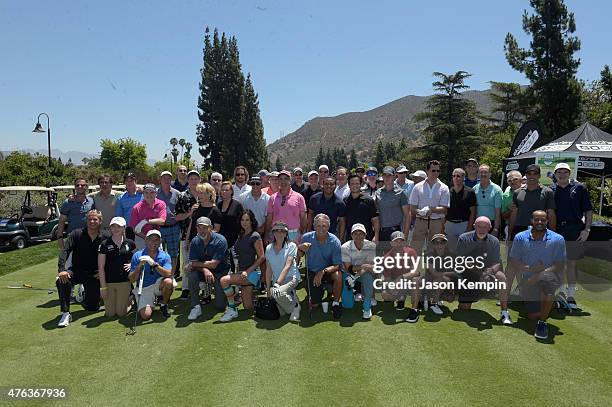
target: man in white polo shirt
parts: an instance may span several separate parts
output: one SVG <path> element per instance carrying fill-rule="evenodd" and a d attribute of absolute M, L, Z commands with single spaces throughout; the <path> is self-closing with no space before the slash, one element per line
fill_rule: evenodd
<path fill-rule="evenodd" d="M 418 256 L 421 254 L 425 240 L 429 241 L 434 234 L 442 233 L 445 216 L 450 205 L 450 195 L 448 186 L 438 179 L 440 171 L 440 163 L 436 160 L 430 160 L 427 165 L 427 178 L 423 181 L 415 185 L 411 194 L 409 202 L 412 213 L 416 217 L 414 230 L 411 245 L 416 251 Z"/>
<path fill-rule="evenodd" d="M 266 194 L 262 192 L 262 182 L 259 176 L 254 176 L 249 179 L 249 184 L 252 188 L 251 191 L 242 193 L 238 198 L 238 200 L 243 206 L 244 210 L 250 210 L 254 213 L 257 223 L 257 231 L 261 236 L 265 236 L 265 227 L 267 211 L 268 201 L 271 198 Z"/>

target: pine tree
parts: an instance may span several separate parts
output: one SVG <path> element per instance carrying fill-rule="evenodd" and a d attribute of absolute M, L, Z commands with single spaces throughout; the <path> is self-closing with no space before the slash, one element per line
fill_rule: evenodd
<path fill-rule="evenodd" d="M 324 164 L 328 166 L 330 170 L 330 174 L 336 167 L 336 165 L 335 160 L 332 154 L 328 148 L 326 151 L 324 162 Z"/>
<path fill-rule="evenodd" d="M 275 170 L 280 172 L 281 171 L 283 170 L 283 166 L 281 161 L 280 159 L 280 155 L 276 157 L 275 166 Z"/>
<path fill-rule="evenodd" d="M 376 147 L 374 161 L 374 165 L 378 170 L 381 173 L 385 164 L 386 160 L 384 145 L 382 140 L 380 140 L 377 145 Z"/>
<path fill-rule="evenodd" d="M 386 142 L 384 146 L 385 154 L 386 161 L 391 161 L 396 159 L 396 147 L 392 142 L 388 141 L 389 142 Z"/>
<path fill-rule="evenodd" d="M 469 155 L 473 155 L 474 151 L 478 151 L 478 145 L 481 141 L 479 134 L 479 129 L 476 118 L 477 114 L 475 103 L 462 97 L 460 92 L 469 88 L 463 81 L 471 75 L 464 71 L 459 71 L 454 74 L 449 75 L 435 71 L 433 75 L 441 79 L 433 83 L 434 90 L 438 92 L 426 101 L 427 111 L 417 115 L 416 119 L 427 123 L 424 132 L 427 143 L 421 150 L 426 152 L 422 159 L 426 161 L 436 159 L 446 164 L 446 174 L 443 169 L 442 175 L 449 177 L 453 169 L 460 166 Z"/>
<path fill-rule="evenodd" d="M 399 144 L 398 143 L 397 154 L 398 155 L 404 152 L 408 149 L 407 143 L 405 137 L 402 137 Z"/>
<path fill-rule="evenodd" d="M 492 116 L 487 119 L 493 124 L 493 129 L 498 132 L 505 132 L 513 125 L 518 127 L 529 115 L 530 110 L 528 104 L 526 92 L 518 83 L 511 83 L 491 81 L 491 90 L 489 97 L 493 105 L 491 109 Z M 501 114 L 501 118 L 494 115 L 497 113 Z"/>
<path fill-rule="evenodd" d="M 350 152 L 350 156 L 348 166 L 349 170 L 353 170 L 357 168 L 359 166 L 358 161 L 355 150 L 353 147 Z"/>
<path fill-rule="evenodd" d="M 317 168 L 321 165 L 325 164 L 325 157 L 323 151 L 322 146 L 320 146 L 318 154 L 315 161 L 315 168 Z"/>
<path fill-rule="evenodd" d="M 573 56 L 580 48 L 580 41 L 576 36 L 572 36 L 576 29 L 574 14 L 568 12 L 563 0 L 529 0 L 535 14 L 529 15 L 525 10 L 522 21 L 523 30 L 532 37 L 529 49 L 520 48 L 514 36 L 508 32 L 504 47 L 507 60 L 511 67 L 524 74 L 531 83 L 529 90 L 529 99 L 544 127 L 545 137 L 543 142 L 548 142 L 574 129 L 578 124 L 581 107 L 581 87 L 575 76 L 581 61 Z"/>

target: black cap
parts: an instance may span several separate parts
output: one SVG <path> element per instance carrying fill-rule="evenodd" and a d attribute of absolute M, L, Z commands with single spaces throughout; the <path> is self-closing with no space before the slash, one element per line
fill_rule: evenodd
<path fill-rule="evenodd" d="M 477 165 L 479 165 L 478 161 L 474 158 L 468 158 L 465 162 L 464 164 L 466 165 L 470 162 L 474 162 Z"/>
<path fill-rule="evenodd" d="M 539 173 L 541 173 L 541 171 L 540 166 L 535 164 L 530 164 L 526 169 L 525 173 L 532 171 Z"/>

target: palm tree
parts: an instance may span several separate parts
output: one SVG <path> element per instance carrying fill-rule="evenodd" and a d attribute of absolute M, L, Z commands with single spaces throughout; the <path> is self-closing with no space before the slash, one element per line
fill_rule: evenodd
<path fill-rule="evenodd" d="M 178 140 L 178 143 L 181 147 L 181 156 L 183 156 L 184 146 L 185 148 L 185 143 L 186 143 L 184 138 L 182 138 Z"/>
<path fill-rule="evenodd" d="M 190 142 L 186 142 L 184 148 L 185 146 L 185 152 L 183 155 L 183 161 L 186 161 L 187 163 L 188 171 L 190 168 L 190 161 L 191 157 L 190 152 L 193 146 L 192 145 Z"/>

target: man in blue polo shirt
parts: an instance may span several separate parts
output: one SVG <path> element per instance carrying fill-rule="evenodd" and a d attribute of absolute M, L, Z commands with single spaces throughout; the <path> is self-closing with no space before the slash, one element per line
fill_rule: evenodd
<path fill-rule="evenodd" d="M 334 234 L 342 239 L 344 238 L 345 225 L 346 207 L 344 203 L 334 192 L 336 187 L 334 178 L 330 177 L 326 177 L 323 182 L 323 191 L 315 194 L 311 197 L 308 207 L 308 225 L 309 231 L 313 226 L 313 221 L 316 215 L 322 213 L 327 215 L 330 220 L 330 225 L 329 232 Z"/>
<path fill-rule="evenodd" d="M 82 229 L 86 227 L 86 218 L 87 214 L 90 210 L 95 209 L 94 199 L 87 196 L 88 184 L 84 178 L 77 178 L 74 183 L 75 193 L 72 199 L 68 198 L 64 201 L 60 208 L 60 215 L 57 232 L 58 243 L 61 250 L 64 242 L 63 236 L 65 227 L 67 222 L 67 228 L 66 232 L 69 233 L 76 229 Z"/>
<path fill-rule="evenodd" d="M 574 180 L 570 180 L 571 170 L 567 163 L 558 163 L 554 171 L 556 182 L 551 188 L 554 194 L 555 203 L 557 208 L 557 232 L 563 236 L 566 242 L 567 257 L 566 266 L 567 290 L 567 301 L 571 309 L 578 309 L 575 299 L 576 289 L 576 261 L 584 257 L 584 248 L 583 244 L 589 236 L 593 213 L 593 209 L 588 192 L 584 185 Z"/>
<path fill-rule="evenodd" d="M 547 228 L 548 218 L 546 211 L 537 210 L 532 213 L 531 226 L 528 230 L 518 233 L 514 238 L 509 260 L 509 276 L 507 280 L 511 281 L 515 273 L 518 277 L 521 289 L 521 294 L 525 303 L 528 318 L 537 322 L 534 336 L 538 339 L 548 339 L 548 329 L 547 320 L 553 305 L 556 291 L 560 285 L 560 276 L 563 270 L 566 257 L 565 241 L 562 236 Z"/>
<path fill-rule="evenodd" d="M 115 216 L 122 217 L 126 220 L 126 225 L 129 225 L 131 217 L 132 210 L 134 206 L 143 199 L 143 193 L 137 190 L 136 177 L 134 173 L 128 173 L 124 178 L 124 180 L 126 191 L 118 197 L 115 207 Z M 129 227 L 126 230 L 126 234 L 128 238 L 133 239 L 135 238 L 133 228 Z"/>
<path fill-rule="evenodd" d="M 153 311 L 155 298 L 162 296 L 162 301 L 160 307 L 162 314 L 165 318 L 169 318 L 168 304 L 176 283 L 172 277 L 172 264 L 170 256 L 160 248 L 161 242 L 161 234 L 158 230 L 152 229 L 147 234 L 145 238 L 145 248 L 134 253 L 131 264 L 131 270 L 128 276 L 130 282 L 138 284 L 140 278 L 140 273 L 144 273 L 141 294 L 138 300 L 138 311 L 143 320 L 147 320 L 151 318 Z M 138 291 L 138 286 L 133 290 Z"/>
<path fill-rule="evenodd" d="M 325 214 L 321 213 L 314 218 L 314 223 L 315 231 L 306 233 L 302 236 L 301 243 L 298 247 L 298 261 L 302 254 L 306 253 L 306 257 L 308 269 L 307 276 L 309 280 L 310 294 L 311 300 L 313 304 L 320 304 L 322 301 L 324 287 L 328 292 L 332 291 L 333 300 L 332 305 L 332 310 L 334 318 L 339 319 L 342 315 L 342 310 L 340 306 L 340 301 L 342 289 L 342 280 L 340 268 L 342 264 L 341 242 L 335 235 L 329 233 L 330 221 L 329 217 Z"/>
<path fill-rule="evenodd" d="M 204 282 L 209 285 L 214 285 L 215 297 L 213 305 L 218 310 L 225 310 L 226 304 L 226 296 L 224 291 L 220 284 L 220 278 L 224 275 L 228 273 L 230 267 L 228 256 L 228 245 L 224 236 L 213 231 L 212 221 L 206 217 L 199 217 L 196 222 L 197 234 L 191 241 L 189 252 L 189 278 L 190 304 L 192 308 L 188 317 L 189 320 L 195 320 L 203 314 L 199 300 L 200 282 Z"/>

